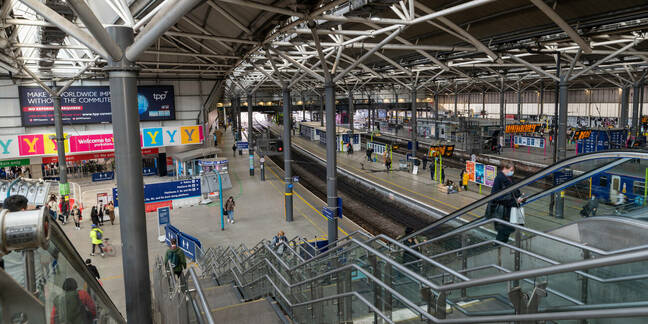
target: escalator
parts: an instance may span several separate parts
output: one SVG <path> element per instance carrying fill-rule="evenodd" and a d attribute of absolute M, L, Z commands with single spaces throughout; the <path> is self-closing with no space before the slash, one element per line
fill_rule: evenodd
<path fill-rule="evenodd" d="M 648 169 L 648 152 L 619 151 L 587 154 L 560 162 L 513 186 L 462 208 L 400 241 L 382 235 L 374 236 L 361 232 L 355 232 L 319 250 L 306 249 L 306 242 L 299 238 L 292 239 L 281 252 L 269 242 L 263 241 L 252 247 L 217 247 L 206 249 L 199 260 L 200 278 L 208 278 L 222 285 L 231 285 L 240 293 L 242 302 L 264 300 L 276 303 L 287 318 L 297 323 L 643 323 L 648 322 L 648 237 L 644 234 L 648 226 L 642 219 L 646 210 L 639 182 L 623 192 L 634 205 L 621 207 L 603 197 L 599 197 L 596 216 L 582 217 L 580 211 L 596 192 L 602 192 L 592 181 L 595 176 L 621 174 L 629 178 Z M 525 204 L 527 222 L 523 225 L 511 224 L 502 220 L 482 217 L 488 203 L 515 190 L 521 190 L 529 194 Z M 514 231 L 508 242 L 496 241 L 496 226 L 510 226 Z M 531 185 L 546 177 L 560 177 L 561 181 L 548 188 L 538 189 Z M 405 239 L 416 239 L 405 244 Z"/>
<path fill-rule="evenodd" d="M 126 321 L 102 287 L 87 268 L 83 260 L 57 223 L 47 223 L 47 210 L 42 209 L 10 213 L 6 210 L 0 211 L 0 227 L 2 231 L 0 237 L 4 268 L 0 270 L 0 323 L 76 323 L 125 324 Z"/>

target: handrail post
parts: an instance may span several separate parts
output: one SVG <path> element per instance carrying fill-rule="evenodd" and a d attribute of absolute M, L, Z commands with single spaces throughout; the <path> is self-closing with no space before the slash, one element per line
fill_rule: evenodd
<path fill-rule="evenodd" d="M 464 271 L 467 269 L 468 261 L 467 255 L 468 255 L 467 251 L 464 250 L 460 252 L 461 254 L 461 260 L 462 264 L 461 266 L 461 270 Z M 462 233 L 461 236 L 461 246 L 462 248 L 466 247 L 469 243 L 466 233 Z M 464 289 L 461 289 L 461 294 L 462 298 L 467 296 L 467 291 L 464 287 Z"/>
<path fill-rule="evenodd" d="M 581 300 L 585 306 L 588 302 L 588 278 L 585 276 L 580 275 L 582 276 L 579 276 L 581 281 Z M 583 259 L 586 260 L 591 258 L 591 254 L 589 250 L 584 249 L 583 252 Z M 582 320 L 578 323 L 583 324 L 587 324 L 587 320 Z M 583 272 L 587 273 L 589 271 L 587 270 L 583 270 Z"/>

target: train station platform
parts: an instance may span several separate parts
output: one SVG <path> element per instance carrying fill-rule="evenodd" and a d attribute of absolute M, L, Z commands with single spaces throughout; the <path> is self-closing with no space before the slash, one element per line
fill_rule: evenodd
<path fill-rule="evenodd" d="M 492 160 L 505 160 L 520 164 L 534 168 L 541 169 L 553 164 L 553 156 L 554 146 L 548 140 L 546 149 L 531 147 L 525 147 L 521 146 L 517 148 L 509 146 L 502 148 L 499 154 L 494 152 L 490 153 L 483 153 L 479 155 Z M 406 142 L 412 140 L 408 130 L 402 129 L 397 130 L 391 129 L 380 131 L 380 137 Z M 419 145 L 429 146 L 436 145 L 453 145 L 453 142 L 443 139 L 436 139 L 418 136 Z M 567 143 L 567 157 L 571 157 L 576 155 L 576 146 L 571 143 Z M 463 152 L 461 148 L 456 147 L 455 151 Z M 470 152 L 464 152 L 468 155 L 473 154 Z"/>
<path fill-rule="evenodd" d="M 324 203 L 299 184 L 294 185 L 294 221 L 286 222 L 284 212 L 283 171 L 266 158 L 266 181 L 260 181 L 259 172 L 259 156 L 255 160 L 256 176 L 249 176 L 249 162 L 247 154 L 232 156 L 233 135 L 228 128 L 222 146 L 227 153 L 218 155 L 229 159 L 230 177 L 233 187 L 224 191 L 224 197 L 233 196 L 236 203 L 234 224 L 225 223 L 225 229 L 221 232 L 220 223 L 219 203 L 217 198 L 214 203 L 171 209 L 170 223 L 182 231 L 199 239 L 204 247 L 223 246 L 237 246 L 242 243 L 251 247 L 264 238 L 270 240 L 278 231 L 283 230 L 289 239 L 298 236 L 307 240 L 326 239 L 327 219 L 320 213 Z M 90 256 L 91 247 L 89 233 L 91 227 L 90 212 L 91 208 L 96 202 L 96 193 L 107 192 L 117 185 L 115 181 L 96 183 L 81 181 L 80 186 L 84 209 L 81 230 L 75 230 L 72 221 L 62 226 L 66 234 L 72 242 L 82 258 L 91 258 L 101 274 L 101 280 L 104 288 L 122 313 L 126 311 L 122 261 L 122 248 L 119 224 L 121 219 L 117 207 L 115 224 L 111 225 L 108 220 L 102 227 L 105 237 L 109 238 L 117 253 L 115 257 Z M 149 265 L 150 269 L 154 269 L 154 259 L 165 254 L 167 246 L 158 241 L 158 221 L 156 213 L 146 213 Z M 347 219 L 343 218 L 339 222 L 339 238 L 361 228 Z M 175 177 L 145 177 L 146 183 L 176 180 Z M 164 228 L 160 226 L 160 231 L 164 232 Z"/>
<path fill-rule="evenodd" d="M 490 188 L 486 186 L 481 186 L 481 193 L 478 185 L 474 183 L 469 183 L 469 190 L 448 194 L 444 187 L 431 178 L 430 163 L 426 170 L 420 169 L 417 175 L 408 170 L 399 170 L 399 160 L 404 160 L 405 156 L 393 152 L 391 172 L 386 170 L 382 156 L 375 156 L 378 162 L 367 162 L 367 158 L 364 150 L 350 154 L 337 152 L 337 166 L 357 177 L 370 181 L 430 207 L 430 212 L 435 211 L 444 215 L 455 211 L 490 194 Z M 528 226 L 544 232 L 581 219 L 579 212 L 583 204 L 582 200 L 566 196 L 565 201 L 566 212 L 564 218 L 558 218 L 547 215 L 548 206 L 543 206 L 536 204 L 525 206 Z M 292 142 L 293 146 L 316 156 L 322 159 L 326 159 L 326 150 L 324 145 L 300 136 L 294 136 Z M 450 179 L 456 184 L 460 184 L 459 177 L 461 169 L 444 166 L 446 179 Z M 483 207 L 461 217 L 465 223 L 484 216 L 485 211 Z M 601 212 L 613 213 L 613 208 L 606 206 L 601 206 Z M 527 187 L 525 194 L 530 195 L 541 190 Z M 282 127 L 275 125 L 269 125 L 276 134 L 281 132 Z"/>

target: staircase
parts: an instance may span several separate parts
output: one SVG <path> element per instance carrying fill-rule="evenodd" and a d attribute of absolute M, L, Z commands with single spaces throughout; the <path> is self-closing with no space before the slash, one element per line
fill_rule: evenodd
<path fill-rule="evenodd" d="M 469 223 L 459 221 L 459 217 L 470 212 L 483 210 L 489 202 L 556 171 L 548 168 L 518 184 L 464 207 L 409 237 L 417 241 L 398 241 L 384 235 L 373 236 L 360 231 L 352 233 L 322 248 L 318 248 L 298 237 L 277 246 L 263 240 L 251 248 L 227 246 L 213 247 L 199 252 L 198 269 L 188 269 L 187 288 L 173 279 L 159 260 L 157 265 L 156 292 L 159 307 L 169 319 L 160 323 L 262 322 L 327 323 L 574 323 L 582 324 L 648 323 L 648 238 L 648 222 L 627 217 L 603 217 L 585 218 L 546 232 L 496 219 L 479 218 Z M 548 196 L 565 189 L 563 184 L 528 196 L 525 208 L 535 213 L 547 212 Z M 635 153 L 604 152 L 590 155 L 595 158 L 615 157 L 608 164 L 595 166 L 597 172 L 632 159 Z M 514 232 L 507 243 L 495 240 L 495 229 L 506 225 Z M 166 299 L 187 306 L 184 314 L 167 308 Z M 551 167 L 557 169 L 569 165 L 567 160 Z M 584 170 L 578 177 L 585 179 L 592 174 Z M 578 213 L 578 208 L 565 208 L 567 213 Z M 575 184 L 581 179 L 575 178 L 571 182 Z"/>

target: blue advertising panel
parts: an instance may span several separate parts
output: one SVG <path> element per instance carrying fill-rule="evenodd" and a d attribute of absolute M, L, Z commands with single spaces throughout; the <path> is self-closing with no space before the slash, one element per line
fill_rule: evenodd
<path fill-rule="evenodd" d="M 97 172 L 92 174 L 92 181 L 95 182 L 102 181 L 106 181 L 113 180 L 114 178 L 114 173 L 113 171 L 109 171 L 107 172 Z"/>
<path fill-rule="evenodd" d="M 148 184 L 144 186 L 145 203 L 171 200 L 184 198 L 197 197 L 201 195 L 201 188 L 200 179 L 190 179 L 187 180 L 167 182 Z M 113 188 L 113 199 L 116 208 L 118 205 L 118 193 L 117 188 Z"/>
<path fill-rule="evenodd" d="M 108 86 L 72 86 L 61 95 L 61 105 L 63 116 L 64 124 L 79 124 L 110 123 L 112 119 L 110 100 L 110 90 Z M 175 119 L 174 88 L 170 85 L 157 85 L 153 86 L 138 86 L 138 109 L 141 121 L 170 120 Z M 53 101 L 48 92 L 39 87 L 19 86 L 19 98 L 20 102 L 22 126 L 41 126 L 54 124 L 53 107 Z"/>
<path fill-rule="evenodd" d="M 170 208 L 168 207 L 162 207 L 157 209 L 158 215 L 159 225 L 169 224 L 170 222 Z"/>

